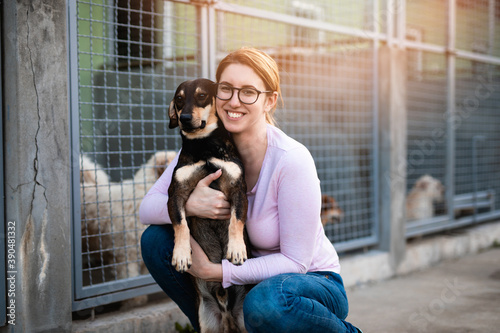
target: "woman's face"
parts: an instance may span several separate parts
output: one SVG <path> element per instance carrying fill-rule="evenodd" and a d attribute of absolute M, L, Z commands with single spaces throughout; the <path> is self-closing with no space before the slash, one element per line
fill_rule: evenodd
<path fill-rule="evenodd" d="M 234 134 L 239 134 L 245 132 L 251 132 L 259 127 L 265 128 L 266 120 L 265 118 L 266 112 L 270 111 L 276 102 L 276 98 L 277 93 L 261 93 L 255 103 L 250 105 L 241 103 L 238 98 L 238 90 L 234 89 L 231 100 L 222 100 L 216 97 L 216 105 L 218 114 L 227 130 Z M 267 90 L 263 81 L 251 67 L 241 64 L 229 64 L 221 74 L 219 83 L 224 83 L 235 88 L 254 88 L 261 92 Z"/>

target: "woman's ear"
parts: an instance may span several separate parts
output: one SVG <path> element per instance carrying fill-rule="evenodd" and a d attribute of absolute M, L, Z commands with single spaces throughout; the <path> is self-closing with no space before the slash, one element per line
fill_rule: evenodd
<path fill-rule="evenodd" d="M 276 91 L 271 94 L 273 95 L 269 94 L 267 95 L 265 107 L 264 108 L 266 112 L 268 112 L 274 109 L 276 105 L 278 97 L 278 93 Z"/>

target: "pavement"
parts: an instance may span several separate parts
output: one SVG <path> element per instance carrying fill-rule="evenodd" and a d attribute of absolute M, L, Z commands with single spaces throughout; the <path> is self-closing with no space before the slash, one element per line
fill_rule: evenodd
<path fill-rule="evenodd" d="M 346 289 L 351 309 L 347 320 L 366 333 L 419 332 L 500 332 L 500 248 L 493 247 L 474 254 L 470 254 L 457 259 L 443 261 L 432 267 L 406 275 L 383 281 Z"/>

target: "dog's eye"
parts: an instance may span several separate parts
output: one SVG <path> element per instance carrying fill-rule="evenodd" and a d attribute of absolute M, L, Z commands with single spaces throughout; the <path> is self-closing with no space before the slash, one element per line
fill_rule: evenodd
<path fill-rule="evenodd" d="M 183 101 L 183 97 L 181 96 L 176 96 L 175 99 L 177 102 L 182 102 Z"/>
<path fill-rule="evenodd" d="M 202 94 L 204 93 L 198 95 L 199 100 L 200 99 L 205 99 L 207 95 L 208 94 Z"/>

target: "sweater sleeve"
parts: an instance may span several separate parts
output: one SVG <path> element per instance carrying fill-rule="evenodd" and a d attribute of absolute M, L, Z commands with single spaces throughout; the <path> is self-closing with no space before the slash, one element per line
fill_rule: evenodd
<path fill-rule="evenodd" d="M 321 226 L 320 220 L 321 198 L 321 192 L 318 178 L 313 158 L 305 147 L 294 149 L 281 158 L 272 181 L 276 182 L 277 196 L 277 202 L 279 230 L 279 251 L 256 258 L 249 259 L 242 266 L 235 266 L 226 260 L 222 261 L 223 269 L 223 286 L 226 288 L 234 284 L 254 284 L 272 276 L 284 273 L 306 273 L 311 265 Z"/>
<path fill-rule="evenodd" d="M 178 162 L 179 153 L 177 154 L 173 161 L 169 164 L 167 168 L 142 200 L 139 210 L 139 216 L 141 223 L 146 225 L 153 224 L 170 224 L 171 222 L 168 212 L 167 204 L 168 200 L 168 191 L 171 181 L 174 169 Z"/>

